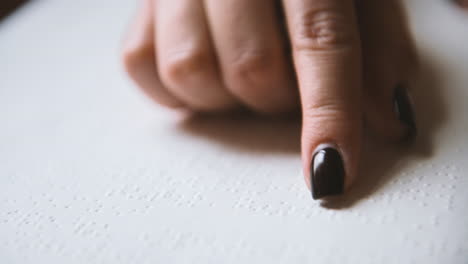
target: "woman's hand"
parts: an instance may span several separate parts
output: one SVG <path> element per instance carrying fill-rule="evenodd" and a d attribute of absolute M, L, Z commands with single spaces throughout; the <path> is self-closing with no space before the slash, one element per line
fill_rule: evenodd
<path fill-rule="evenodd" d="M 303 119 L 302 140 L 302 154 L 305 177 L 314 199 L 341 194 L 347 189 L 358 175 L 362 130 L 364 119 L 368 125 L 385 138 L 396 141 L 414 137 L 416 130 L 411 102 L 408 93 L 408 85 L 416 67 L 416 58 L 403 13 L 398 1 L 352 0 L 284 0 L 281 6 L 280 1 L 224 0 L 145 0 L 127 39 L 123 53 L 126 69 L 137 84 L 149 95 L 162 105 L 207 112 L 223 111 L 240 107 L 246 107 L 262 113 L 278 113 L 292 111 L 301 107 Z"/>
<path fill-rule="evenodd" d="M 465 9 L 468 9 L 468 0 L 454 0 L 455 4 L 456 3 L 461 7 Z"/>

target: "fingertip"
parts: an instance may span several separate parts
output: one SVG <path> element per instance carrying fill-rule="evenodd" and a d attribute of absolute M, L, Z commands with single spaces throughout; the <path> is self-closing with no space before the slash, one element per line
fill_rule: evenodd
<path fill-rule="evenodd" d="M 361 47 L 355 11 L 352 1 L 318 1 L 297 0 L 284 2 L 295 66 L 299 86 L 303 116 L 302 143 L 303 165 L 307 184 L 311 190 L 313 199 L 321 199 L 342 194 L 350 187 L 356 176 L 360 150 L 362 126 L 362 112 Z"/>
<path fill-rule="evenodd" d="M 385 141 L 395 143 L 408 143 L 415 139 L 418 132 L 413 100 L 412 99 L 410 89 L 408 84 L 404 82 L 399 82 L 389 92 L 383 93 L 379 96 L 369 97 L 367 100 L 365 116 L 368 126 L 377 137 Z"/>
<path fill-rule="evenodd" d="M 364 81 L 365 111 L 366 123 L 369 127 L 373 135 L 382 140 L 394 143 L 411 141 L 417 135 L 417 129 L 414 111 L 410 93 L 413 78 L 418 75 L 419 65 L 418 56 L 407 23 L 405 12 L 399 1 L 386 1 L 379 3 L 372 1 L 362 1 L 359 8 L 361 21 L 360 26 L 364 53 Z"/>
<path fill-rule="evenodd" d="M 359 120 L 354 120 L 348 123 L 342 119 L 331 120 L 315 119 L 313 126 L 303 126 L 303 132 L 302 143 L 303 169 L 306 182 L 314 200 L 327 198 L 331 196 L 336 196 L 344 194 L 352 185 L 357 177 L 360 157 L 361 139 L 361 126 L 362 122 Z"/>
<path fill-rule="evenodd" d="M 404 132 L 400 139 L 406 141 L 412 140 L 416 137 L 417 133 L 417 128 L 415 115 L 414 110 L 414 103 L 411 96 L 409 89 L 407 88 L 405 84 L 398 84 L 394 91 L 394 95 L 393 99 L 394 105 L 393 109 L 396 117 L 404 128 Z"/>

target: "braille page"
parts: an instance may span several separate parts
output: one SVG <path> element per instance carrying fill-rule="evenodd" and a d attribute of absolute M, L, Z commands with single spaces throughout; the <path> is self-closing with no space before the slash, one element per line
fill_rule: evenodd
<path fill-rule="evenodd" d="M 445 1 L 417 0 L 406 1 L 421 60 L 422 70 L 419 80 L 413 84 L 420 136 L 410 147 L 395 147 L 367 140 L 359 179 L 352 191 L 339 201 L 325 205 L 311 199 L 300 170 L 299 138 L 300 126 L 297 121 L 277 121 L 238 117 L 189 119 L 156 106 L 141 94 L 124 74 L 119 61 L 119 51 L 122 35 L 138 1 L 110 0 L 50 0 L 32 1 L 12 16 L 0 23 L 0 263 L 71 263 L 217 263 L 359 263 L 363 264 L 386 263 L 468 264 L 468 48 L 468 16 Z"/>

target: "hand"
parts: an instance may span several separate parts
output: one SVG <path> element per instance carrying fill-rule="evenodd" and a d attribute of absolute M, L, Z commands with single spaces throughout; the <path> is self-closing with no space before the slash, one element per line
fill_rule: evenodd
<path fill-rule="evenodd" d="M 452 0 L 457 4 L 462 8 L 467 9 L 468 9 L 468 0 Z"/>
<path fill-rule="evenodd" d="M 123 53 L 126 69 L 135 82 L 156 101 L 165 106 L 185 108 L 195 111 L 223 111 L 239 107 L 246 107 L 262 113 L 274 113 L 287 112 L 301 107 L 303 119 L 302 140 L 302 158 L 306 181 L 315 199 L 343 193 L 358 175 L 363 120 L 376 132 L 389 140 L 398 141 L 414 137 L 416 130 L 408 86 L 416 68 L 416 57 L 401 6 L 397 0 L 380 1 L 370 0 L 284 0 L 282 6 L 276 1 L 226 0 L 145 0 L 127 39 Z"/>

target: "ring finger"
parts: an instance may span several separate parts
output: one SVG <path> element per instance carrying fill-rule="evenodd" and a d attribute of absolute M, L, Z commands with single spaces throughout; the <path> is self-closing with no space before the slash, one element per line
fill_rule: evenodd
<path fill-rule="evenodd" d="M 223 86 L 217 65 L 214 49 L 212 45 L 204 11 L 202 1 L 186 0 L 175 1 L 171 0 L 156 0 L 155 14 L 156 22 L 156 37 L 158 58 L 159 74 L 166 87 L 177 97 L 195 110 L 207 111 L 222 110 L 234 107 L 237 101 Z"/>

